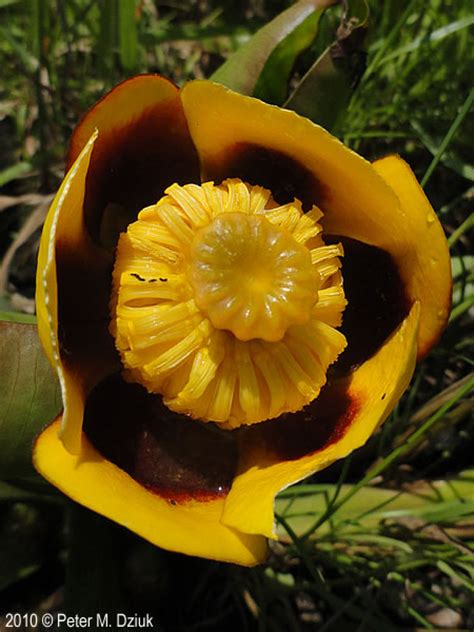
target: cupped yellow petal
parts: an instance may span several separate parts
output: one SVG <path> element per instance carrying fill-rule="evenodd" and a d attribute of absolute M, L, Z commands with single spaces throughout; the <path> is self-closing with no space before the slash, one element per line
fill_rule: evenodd
<path fill-rule="evenodd" d="M 64 410 L 62 419 L 61 434 L 67 448 L 76 453 L 80 450 L 82 420 L 86 395 L 99 379 L 109 372 L 114 363 L 109 354 L 100 354 L 80 370 L 77 357 L 70 357 L 74 334 L 83 339 L 85 330 L 91 346 L 96 351 L 102 348 L 93 328 L 84 323 L 80 313 L 74 314 L 65 307 L 68 295 L 77 291 L 69 260 L 66 253 L 75 250 L 80 258 L 82 266 L 90 269 L 89 276 L 93 287 L 94 279 L 98 280 L 109 264 L 108 259 L 91 241 L 84 227 L 82 212 L 87 175 L 97 131 L 91 137 L 66 176 L 48 213 L 42 235 L 38 259 L 36 299 L 39 335 L 47 355 L 57 372 L 61 387 Z M 81 297 L 86 305 L 88 301 Z"/>
<path fill-rule="evenodd" d="M 407 293 L 411 299 L 419 301 L 421 310 L 418 345 L 418 358 L 424 357 L 437 341 L 448 321 L 451 305 L 451 268 L 448 244 L 441 224 L 426 196 L 408 164 L 398 156 L 393 155 L 374 162 L 373 165 L 378 174 L 388 183 L 398 196 L 404 215 L 404 223 L 396 229 L 404 241 L 400 248 L 400 255 L 396 260 L 405 283 Z"/>
<path fill-rule="evenodd" d="M 153 544 L 170 550 L 197 556 L 250 566 L 263 562 L 266 556 L 266 542 L 264 537 L 245 534 L 223 524 L 220 520 L 224 501 L 220 499 L 203 502 L 190 501 L 184 504 L 174 504 L 147 490 L 117 466 L 103 458 L 84 436 L 81 453 L 76 456 L 67 451 L 58 435 L 62 422 L 58 419 L 39 435 L 34 448 L 34 465 L 45 478 L 75 501 L 133 531 Z"/>
<path fill-rule="evenodd" d="M 292 415 L 248 429 L 241 436 L 239 469 L 225 503 L 222 521 L 246 533 L 263 534 L 274 539 L 274 496 L 282 489 L 326 467 L 363 445 L 389 414 L 408 385 L 415 367 L 419 313 L 419 305 L 415 304 L 404 321 L 373 357 L 361 365 L 350 377 L 328 384 L 316 401 L 297 415 Z"/>

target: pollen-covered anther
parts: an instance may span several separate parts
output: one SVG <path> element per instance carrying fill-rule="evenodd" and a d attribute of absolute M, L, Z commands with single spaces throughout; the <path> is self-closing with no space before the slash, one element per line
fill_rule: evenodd
<path fill-rule="evenodd" d="M 345 337 L 335 328 L 340 326 L 345 303 L 340 267 L 341 245 L 324 245 L 319 222 L 322 214 L 316 206 L 305 215 L 298 200 L 279 207 L 267 189 L 231 179 L 217 186 L 210 182 L 201 185 L 171 185 L 158 203 L 141 211 L 138 218 L 120 238 L 114 270 L 110 329 L 121 356 L 127 378 L 140 383 L 153 393 L 161 394 L 168 408 L 203 421 L 212 421 L 227 429 L 263 421 L 300 409 L 317 397 L 326 380 L 326 370 L 346 346 Z"/>

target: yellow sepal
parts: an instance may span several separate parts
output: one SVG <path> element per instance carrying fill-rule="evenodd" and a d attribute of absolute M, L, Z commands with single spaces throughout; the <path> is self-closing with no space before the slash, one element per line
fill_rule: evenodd
<path fill-rule="evenodd" d="M 34 449 L 34 466 L 51 483 L 75 501 L 133 531 L 153 544 L 177 552 L 249 566 L 253 566 L 264 561 L 267 553 L 265 537 L 245 534 L 223 524 L 221 518 L 224 500 L 220 499 L 201 503 L 192 501 L 175 505 L 147 490 L 122 470 L 102 457 L 93 447 L 87 439 L 83 436 L 81 453 L 76 456 L 67 451 L 58 435 L 61 423 L 60 417 L 38 437 Z"/>
<path fill-rule="evenodd" d="M 61 358 L 58 335 L 58 299 L 56 249 L 57 240 L 62 238 L 67 240 L 70 245 L 80 248 L 84 254 L 86 240 L 83 233 L 82 218 L 82 210 L 84 199 L 86 178 L 93 148 L 98 135 L 96 130 L 90 138 L 67 174 L 49 210 L 42 233 L 38 258 L 36 292 L 36 304 L 39 336 L 47 356 L 56 370 L 61 387 L 64 410 L 61 429 L 62 438 L 69 449 L 77 454 L 80 450 L 82 421 L 86 394 L 82 384 L 77 375 L 71 374 L 65 366 Z"/>
<path fill-rule="evenodd" d="M 404 215 L 403 224 L 398 229 L 403 239 L 397 258 L 397 263 L 406 287 L 408 296 L 412 299 L 420 302 L 420 322 L 418 342 L 418 358 L 424 357 L 435 344 L 446 326 L 451 307 L 451 270 L 449 248 L 442 226 L 425 194 L 408 164 L 398 156 L 394 155 L 377 161 L 373 165 L 376 171 L 392 188 L 398 196 Z"/>

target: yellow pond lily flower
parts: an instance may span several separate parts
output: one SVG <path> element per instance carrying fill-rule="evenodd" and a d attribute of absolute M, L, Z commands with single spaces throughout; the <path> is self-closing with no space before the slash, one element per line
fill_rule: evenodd
<path fill-rule="evenodd" d="M 123 82 L 89 110 L 72 135 L 66 176 L 47 217 L 40 248 L 37 284 L 37 311 L 41 341 L 59 377 L 65 410 L 37 439 L 33 459 L 40 474 L 73 499 L 166 549 L 251 566 L 265 559 L 268 538 L 275 538 L 273 502 L 278 491 L 331 464 L 363 444 L 391 411 L 410 381 L 416 359 L 425 355 L 438 338 L 449 316 L 451 283 L 448 248 L 440 223 L 407 164 L 395 155 L 370 164 L 323 129 L 294 113 L 236 93 L 209 81 L 191 81 L 181 91 L 161 76 L 143 75 Z"/>

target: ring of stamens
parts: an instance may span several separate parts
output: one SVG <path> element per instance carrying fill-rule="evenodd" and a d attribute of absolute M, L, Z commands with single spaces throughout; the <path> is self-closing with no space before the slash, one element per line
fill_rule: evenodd
<path fill-rule="evenodd" d="M 317 397 L 326 380 L 326 370 L 346 346 L 345 338 L 337 329 L 346 303 L 340 271 L 341 245 L 324 245 L 318 221 L 323 214 L 315 207 L 305 215 L 298 200 L 278 207 L 268 190 L 233 179 L 216 186 L 211 182 L 201 185 L 171 185 L 158 203 L 143 210 L 120 238 L 114 271 L 111 304 L 111 330 L 122 359 L 127 379 L 141 383 L 152 393 L 161 394 L 166 405 L 171 409 L 204 421 L 212 421 L 228 429 L 276 417 L 283 413 L 297 411 Z"/>

